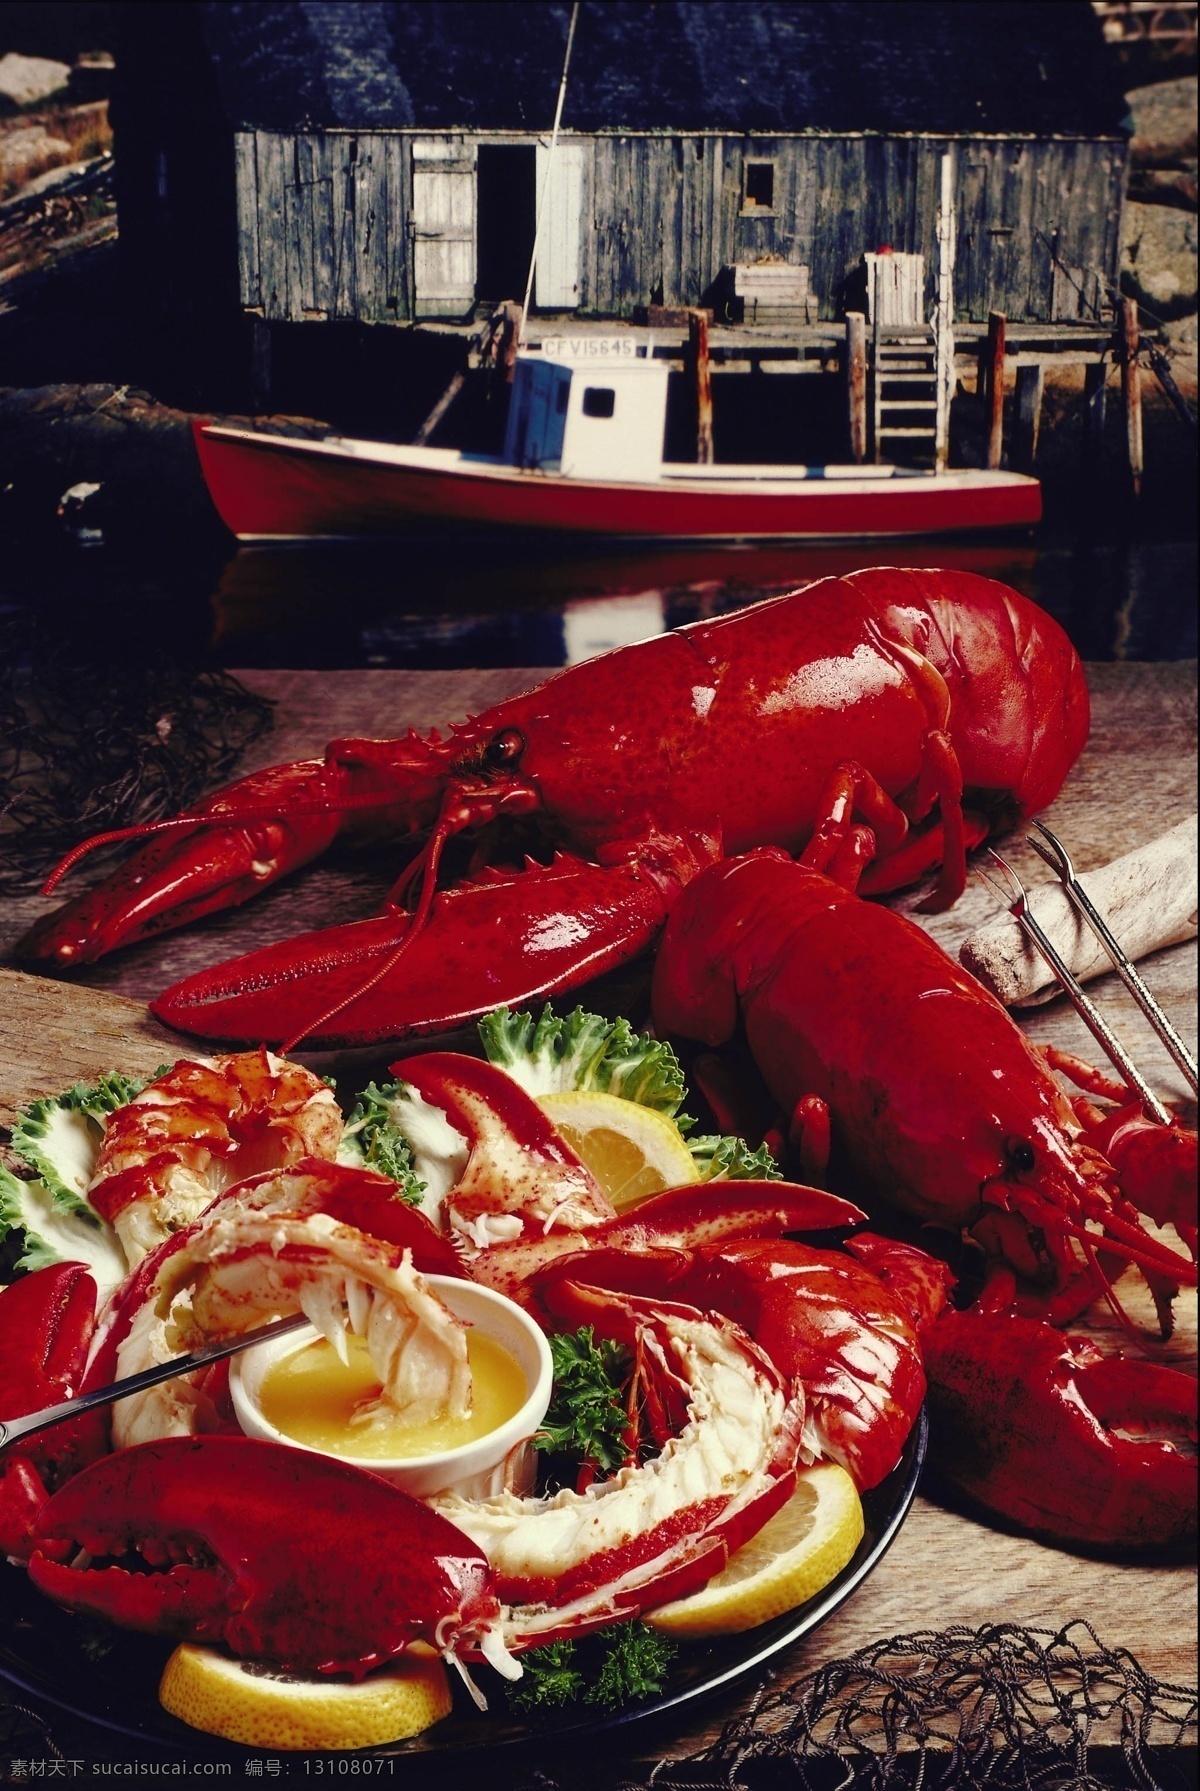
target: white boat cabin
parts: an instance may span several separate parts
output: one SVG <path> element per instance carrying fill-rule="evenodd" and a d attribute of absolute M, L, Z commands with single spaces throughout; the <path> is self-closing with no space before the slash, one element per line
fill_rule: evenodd
<path fill-rule="evenodd" d="M 513 466 L 589 480 L 649 480 L 661 478 L 669 371 L 666 362 L 648 359 L 532 354 L 520 354 L 516 360 L 504 452 L 504 461 Z"/>

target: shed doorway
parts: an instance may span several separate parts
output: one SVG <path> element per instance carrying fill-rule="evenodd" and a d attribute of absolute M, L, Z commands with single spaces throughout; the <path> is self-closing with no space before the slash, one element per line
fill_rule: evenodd
<path fill-rule="evenodd" d="M 534 145 L 485 145 L 479 145 L 477 169 L 477 299 L 489 302 L 523 299 L 536 229 L 536 150 Z"/>

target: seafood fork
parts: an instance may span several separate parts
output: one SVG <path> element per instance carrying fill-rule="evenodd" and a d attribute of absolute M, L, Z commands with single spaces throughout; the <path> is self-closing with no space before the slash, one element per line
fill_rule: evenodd
<path fill-rule="evenodd" d="M 1068 852 L 1056 835 L 1043 822 L 1035 820 L 1031 825 L 1043 838 L 1029 837 L 1027 843 L 1058 876 L 1068 897 L 1109 956 L 1118 974 L 1195 1093 L 1199 1092 L 1196 1059 L 1189 1051 L 1170 1020 L 1161 1008 L 1080 883 Z"/>
<path fill-rule="evenodd" d="M 309 1325 L 310 1321 L 302 1312 L 261 1326 L 256 1329 L 168 1360 L 105 1387 L 95 1388 L 35 1413 L 0 1421 L 0 1449 L 18 1440 L 85 1412 L 108 1404 L 273 1338 L 283 1336 Z"/>
<path fill-rule="evenodd" d="M 1127 1085 L 1159 1124 L 1170 1125 L 1173 1117 L 1142 1077 L 1126 1050 L 1030 909 L 1028 894 L 1016 872 L 995 850 L 989 850 L 987 857 L 999 868 L 1007 881 L 1007 889 L 979 865 L 975 867 L 978 876 L 1024 930 L 1039 953 L 1044 958 L 1080 1016 Z M 1135 971 L 1136 988 L 1129 984 L 1144 1012 L 1150 1017 L 1142 995 L 1169 1028 L 1170 1024 Z M 1107 950 L 1112 936 L 1089 901 L 1087 910 L 1080 909 L 1091 925 L 1088 909 L 1105 931 L 1099 935 Z M 1064 885 L 1073 902 L 1078 902 L 1078 887 L 1072 867 L 1068 876 L 1063 874 Z M 1053 834 L 1048 835 L 1069 867 L 1071 862 Z M 1057 863 L 1046 851 L 1039 854 L 1055 869 Z M 1192 1063 L 1190 1074 L 1194 1088 L 1195 1067 Z M 1191 1061 L 1180 1041 L 1184 1057 Z M 1112 947 L 1121 952 L 1114 939 Z"/>

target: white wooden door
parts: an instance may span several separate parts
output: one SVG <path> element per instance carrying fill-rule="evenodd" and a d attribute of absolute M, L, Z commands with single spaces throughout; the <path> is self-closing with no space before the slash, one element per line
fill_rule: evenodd
<path fill-rule="evenodd" d="M 923 324 L 924 282 L 925 258 L 920 255 L 891 252 L 886 254 L 868 253 L 863 256 L 868 268 L 869 314 L 871 321 L 887 327 Z"/>
<path fill-rule="evenodd" d="M 476 277 L 476 144 L 459 137 L 416 137 L 413 142 L 413 194 L 410 238 L 413 258 L 414 312 L 416 317 L 460 318 L 474 304 Z"/>
<path fill-rule="evenodd" d="M 544 309 L 574 309 L 580 304 L 580 265 L 584 200 L 585 144 L 559 141 L 551 160 L 548 141 L 538 141 L 536 155 L 536 180 L 541 219 L 536 276 L 535 304 Z"/>

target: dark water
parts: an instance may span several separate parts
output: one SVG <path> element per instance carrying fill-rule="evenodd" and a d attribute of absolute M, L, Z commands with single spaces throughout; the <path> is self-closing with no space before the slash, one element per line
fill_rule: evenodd
<path fill-rule="evenodd" d="M 136 552 L 84 545 L 66 535 L 0 560 L 0 616 L 9 650 L 37 658 L 40 647 L 133 664 L 166 654 L 183 663 L 284 668 L 556 666 L 828 576 L 875 564 L 951 567 L 999 578 L 1035 599 L 1062 623 L 1085 659 L 1171 660 L 1196 656 L 1196 546 L 1194 536 L 1100 540 L 1045 528 L 1030 538 L 825 547 L 715 546 L 569 554 L 552 545 L 409 540 L 382 544 L 237 549 L 223 533 Z"/>

